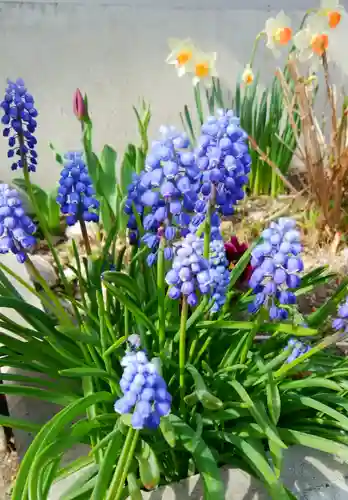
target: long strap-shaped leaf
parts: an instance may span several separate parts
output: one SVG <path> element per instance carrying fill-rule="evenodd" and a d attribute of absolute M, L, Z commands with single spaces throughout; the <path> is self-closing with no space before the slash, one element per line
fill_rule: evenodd
<path fill-rule="evenodd" d="M 170 414 L 169 419 L 172 424 L 176 436 L 188 452 L 192 454 L 197 467 L 202 477 L 204 485 L 204 498 L 211 500 L 224 500 L 224 486 L 219 469 L 212 453 L 202 438 L 197 438 L 195 431 L 178 417 Z"/>
<path fill-rule="evenodd" d="M 91 394 L 72 403 L 56 415 L 46 424 L 42 428 L 30 446 L 25 455 L 20 468 L 12 494 L 12 500 L 26 500 L 28 497 L 26 487 L 28 479 L 30 473 L 35 473 L 35 458 L 39 453 L 48 443 L 56 438 L 62 430 L 76 418 L 84 412 L 92 405 L 97 403 L 110 401 L 114 398 L 110 393 L 104 392 Z"/>

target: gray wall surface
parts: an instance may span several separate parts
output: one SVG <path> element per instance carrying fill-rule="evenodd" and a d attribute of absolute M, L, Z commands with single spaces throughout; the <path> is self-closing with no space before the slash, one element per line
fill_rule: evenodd
<path fill-rule="evenodd" d="M 168 37 L 192 37 L 203 50 L 218 52 L 217 68 L 225 86 L 233 89 L 238 74 L 248 60 L 256 34 L 262 30 L 267 17 L 283 9 L 292 17 L 294 27 L 298 26 L 305 10 L 319 4 L 318 0 L 97 0 L 24 1 L 0 0 L 0 63 L 1 71 L 0 88 L 4 88 L 6 78 L 23 77 L 35 98 L 40 113 L 38 132 L 40 163 L 34 180 L 46 187 L 53 186 L 59 175 L 59 169 L 48 146 L 49 140 L 62 152 L 68 149 L 80 149 L 79 125 L 72 113 L 72 94 L 77 86 L 88 93 L 91 112 L 95 126 L 95 144 L 97 149 L 107 142 L 122 150 L 127 141 L 135 141 L 136 125 L 132 108 L 143 97 L 151 103 L 153 114 L 151 137 L 162 123 L 180 124 L 178 113 L 185 103 L 192 104 L 192 87 L 190 78 L 177 79 L 174 68 L 165 64 Z M 338 68 L 348 74 L 348 59 L 346 55 L 348 36 L 348 23 L 346 18 L 335 32 L 332 43 Z M 270 52 L 262 47 L 256 65 L 261 71 L 261 81 L 264 85 L 274 74 L 277 63 Z M 0 137 L 0 180 L 11 180 L 10 163 L 6 156 L 6 140 Z M 343 0 L 344 4 L 348 11 L 348 0 Z"/>

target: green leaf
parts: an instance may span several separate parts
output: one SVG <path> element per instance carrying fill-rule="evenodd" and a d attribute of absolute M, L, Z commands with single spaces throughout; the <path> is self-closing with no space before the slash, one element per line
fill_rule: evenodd
<path fill-rule="evenodd" d="M 143 498 L 142 494 L 137 481 L 136 477 L 134 473 L 130 473 L 127 475 L 127 479 L 128 489 L 131 500 L 142 500 Z"/>
<path fill-rule="evenodd" d="M 269 413 L 271 417 L 274 424 L 277 425 L 280 417 L 281 411 L 281 400 L 278 387 L 274 380 L 273 375 L 270 371 L 268 374 L 268 382 L 266 386 L 267 402 Z"/>
<path fill-rule="evenodd" d="M 170 447 L 175 448 L 176 443 L 176 439 L 174 429 L 169 418 L 167 417 L 162 417 L 160 421 L 160 429 L 164 438 L 169 445 Z"/>
<path fill-rule="evenodd" d="M 83 366 L 84 367 L 79 367 L 60 370 L 59 373 L 60 375 L 68 377 L 79 378 L 90 376 L 107 379 L 117 380 L 117 379 L 104 370 L 98 368 Z"/>
<path fill-rule="evenodd" d="M 299 401 L 303 405 L 314 409 L 329 416 L 338 422 L 339 422 L 342 427 L 343 428 L 348 431 L 348 418 L 341 413 L 334 409 L 328 406 L 323 403 L 318 401 L 313 398 L 296 394 L 291 394 L 291 396 L 295 401 Z"/>
<path fill-rule="evenodd" d="M 270 333 L 275 332 L 279 332 L 286 333 L 297 336 L 312 336 L 317 335 L 318 331 L 316 329 L 310 328 L 302 327 L 298 325 L 293 325 L 289 323 L 267 323 L 260 325 L 259 332 L 266 332 Z M 205 321 L 198 323 L 197 327 L 200 328 L 214 329 L 221 330 L 219 329 L 232 330 L 252 330 L 254 324 L 253 322 L 233 321 L 217 320 L 219 321 Z"/>
<path fill-rule="evenodd" d="M 290 444 L 298 444 L 307 447 L 319 450 L 327 453 L 335 455 L 343 460 L 348 464 L 348 447 L 344 445 L 340 444 L 328 439 L 313 435 L 291 429 L 278 428 L 279 433 L 283 440 Z"/>
<path fill-rule="evenodd" d="M 179 417 L 171 414 L 168 418 L 169 418 L 174 428 L 177 438 L 188 452 L 192 454 L 193 457 L 198 470 L 202 477 L 204 485 L 204 497 L 210 500 L 224 500 L 224 486 L 218 466 L 211 451 L 202 439 L 196 439 L 195 431 L 181 420 Z"/>
<path fill-rule="evenodd" d="M 0 384 L 0 394 L 12 395 L 18 395 L 18 396 L 34 398 L 64 406 L 69 404 L 77 399 L 77 396 L 70 394 L 70 395 L 56 391 L 45 389 L 11 384 Z"/>
<path fill-rule="evenodd" d="M 122 446 L 124 439 L 124 437 L 121 432 L 117 423 L 112 436 L 110 434 L 104 439 L 109 438 L 109 443 L 100 466 L 96 481 L 96 483 L 91 496 L 91 500 L 99 500 L 105 497 L 108 489 L 109 484 L 111 480 L 114 468 L 114 464 L 117 462 L 117 458 Z"/>
<path fill-rule="evenodd" d="M 194 366 L 187 364 L 186 367 L 191 374 L 194 380 L 196 389 L 195 392 L 198 399 L 206 409 L 211 410 L 218 410 L 222 408 L 223 404 L 221 400 L 212 394 L 207 390 L 206 386 L 202 377 Z"/>
<path fill-rule="evenodd" d="M 41 426 L 40 424 L 37 424 L 23 420 L 10 417 L 0 414 L 0 426 L 8 427 L 16 429 L 18 429 L 31 433 L 36 433 L 40 430 Z"/>
<path fill-rule="evenodd" d="M 234 435 L 223 432 L 218 432 L 217 435 L 221 439 L 237 447 L 242 452 L 243 456 L 248 461 L 259 477 L 267 486 L 273 498 L 279 500 L 289 500 L 286 492 L 283 486 L 269 465 L 265 456 L 253 440 L 246 440 Z"/>
<path fill-rule="evenodd" d="M 127 196 L 127 187 L 131 184 L 133 175 L 136 171 L 136 147 L 132 144 L 128 144 L 121 166 L 120 171 L 120 180 L 119 184 L 121 188 L 123 196 Z"/>
<path fill-rule="evenodd" d="M 343 389 L 339 384 L 331 380 L 321 377 L 317 377 L 313 378 L 309 377 L 303 380 L 298 380 L 288 381 L 280 384 L 279 388 L 282 390 L 299 390 L 305 388 L 327 388 L 339 392 Z"/>
<path fill-rule="evenodd" d="M 103 280 L 108 281 L 106 282 L 112 283 L 121 288 L 124 288 L 134 301 L 139 305 L 141 301 L 140 292 L 136 280 L 127 274 L 123 272 L 113 271 L 107 271 L 103 273 Z"/>
<path fill-rule="evenodd" d="M 99 184 L 101 188 L 102 192 L 103 196 L 105 196 L 109 203 L 112 208 L 114 206 L 110 203 L 115 192 L 115 187 L 117 182 L 116 175 L 116 166 L 117 154 L 115 150 L 109 145 L 105 145 L 102 151 L 101 155 L 100 162 L 103 172 L 100 178 Z"/>
<path fill-rule="evenodd" d="M 125 295 L 117 288 L 105 281 L 105 286 L 114 294 L 119 301 L 134 315 L 135 319 L 141 323 L 146 327 L 153 333 L 156 335 L 156 332 L 153 324 L 150 320 L 132 300 Z"/>
<path fill-rule="evenodd" d="M 155 488 L 159 484 L 160 478 L 160 470 L 158 462 L 155 454 L 151 447 L 143 441 L 141 443 L 141 449 L 136 453 L 136 457 L 138 461 L 139 465 L 139 469 L 140 479 L 142 483 L 147 490 L 151 490 Z"/>
<path fill-rule="evenodd" d="M 255 403 L 250 397 L 247 392 L 244 388 L 238 381 L 234 380 L 230 380 L 228 383 L 238 394 L 243 402 L 247 404 L 249 409 L 250 413 L 263 430 L 268 439 L 272 440 L 276 443 L 283 448 L 288 448 L 282 441 L 279 437 L 275 425 L 270 422 L 264 409 L 259 402 Z"/>
<path fill-rule="evenodd" d="M 43 426 L 31 444 L 22 461 L 13 491 L 12 500 L 23 500 L 25 497 L 26 486 L 28 478 L 32 468 L 35 470 L 35 458 L 39 456 L 39 452 L 49 443 L 55 440 L 67 425 L 69 425 L 79 416 L 91 406 L 97 403 L 104 402 L 112 402 L 114 396 L 106 392 L 99 392 L 101 393 L 91 394 L 71 403 L 52 418 L 48 423 Z"/>

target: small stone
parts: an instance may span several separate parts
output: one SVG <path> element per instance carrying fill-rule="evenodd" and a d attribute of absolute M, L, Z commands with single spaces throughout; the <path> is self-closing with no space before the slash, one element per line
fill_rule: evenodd
<path fill-rule="evenodd" d="M 58 283 L 58 277 L 52 265 L 43 257 L 39 255 L 34 255 L 30 257 L 33 264 L 41 276 L 45 281 L 51 287 Z M 29 267 L 26 268 L 32 281 L 36 282 L 35 276 L 32 275 Z"/>

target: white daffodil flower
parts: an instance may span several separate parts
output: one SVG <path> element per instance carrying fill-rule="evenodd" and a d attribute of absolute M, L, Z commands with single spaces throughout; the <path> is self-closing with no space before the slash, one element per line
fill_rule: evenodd
<path fill-rule="evenodd" d="M 305 27 L 294 36 L 294 43 L 297 50 L 297 54 L 299 61 L 304 62 L 314 58 L 316 63 L 319 62 L 319 58 L 323 56 L 325 52 L 327 52 L 329 45 L 329 39 L 325 22 L 322 17 L 316 15 L 311 17 Z"/>
<path fill-rule="evenodd" d="M 181 77 L 187 72 L 188 66 L 189 64 L 192 70 L 192 62 L 196 49 L 191 39 L 188 38 L 183 40 L 177 39 L 169 39 L 168 44 L 171 52 L 170 53 L 166 60 L 167 63 L 176 66 L 178 76 Z"/>
<path fill-rule="evenodd" d="M 250 65 L 248 63 L 245 67 L 241 77 L 243 82 L 245 85 L 249 85 L 253 83 L 255 77 L 252 69 Z"/>
<path fill-rule="evenodd" d="M 199 51 L 197 51 L 194 56 L 192 67 L 192 71 L 194 75 L 193 80 L 193 84 L 196 85 L 203 80 L 208 87 L 211 83 L 211 78 L 219 76 L 216 70 L 216 64 L 217 54 L 214 52 L 206 53 Z M 191 67 L 190 70 L 191 73 Z"/>
<path fill-rule="evenodd" d="M 343 6 L 340 5 L 339 0 L 321 0 L 321 5 L 318 14 L 325 17 L 327 20 L 328 26 L 332 29 L 336 28 L 340 22 L 344 10 Z"/>
<path fill-rule="evenodd" d="M 279 57 L 280 55 L 279 47 L 284 46 L 288 44 L 292 37 L 291 21 L 289 17 L 282 11 L 277 14 L 275 18 L 272 17 L 267 20 L 265 26 L 265 33 L 267 37 L 267 41 L 266 46 L 274 53 L 275 57 Z"/>

